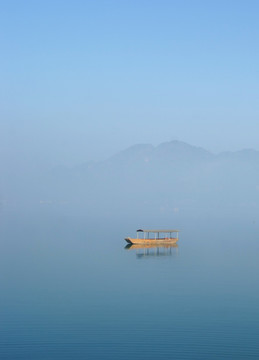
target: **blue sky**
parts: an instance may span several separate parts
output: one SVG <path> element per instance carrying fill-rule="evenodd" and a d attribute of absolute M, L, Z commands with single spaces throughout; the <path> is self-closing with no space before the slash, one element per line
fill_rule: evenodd
<path fill-rule="evenodd" d="M 0 71 L 1 75 L 0 96 L 0 152 L 10 159 L 35 158 L 43 159 L 54 164 L 74 164 L 89 160 L 103 159 L 122 149 L 137 143 L 159 143 L 176 139 L 203 147 L 214 152 L 252 148 L 259 150 L 259 69 L 259 23 L 258 19 L 259 1 L 166 1 L 121 1 L 57 1 L 0 1 L 0 38 L 1 44 Z"/>

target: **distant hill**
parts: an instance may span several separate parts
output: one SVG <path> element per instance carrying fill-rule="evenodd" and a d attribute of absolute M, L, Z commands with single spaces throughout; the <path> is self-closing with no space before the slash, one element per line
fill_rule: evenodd
<path fill-rule="evenodd" d="M 11 185 L 10 194 L 23 202 L 29 201 L 38 206 L 52 206 L 62 209 L 68 209 L 95 216 L 181 216 L 236 216 L 256 216 L 259 212 L 259 152 L 254 150 L 244 150 L 236 152 L 225 152 L 216 155 L 205 150 L 179 141 L 173 141 L 160 144 L 155 147 L 149 144 L 143 144 L 135 145 L 101 162 L 89 162 L 73 168 L 54 168 L 37 176 L 22 177 L 23 184 L 19 184 L 19 177 Z"/>

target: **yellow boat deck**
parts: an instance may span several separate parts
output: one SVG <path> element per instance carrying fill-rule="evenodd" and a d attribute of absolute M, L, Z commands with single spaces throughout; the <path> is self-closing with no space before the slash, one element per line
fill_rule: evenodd
<path fill-rule="evenodd" d="M 151 249 L 166 248 L 166 249 L 173 248 L 178 248 L 178 244 L 176 243 L 157 244 L 134 244 L 128 243 L 125 248 L 128 249 L 132 250 L 137 249 L 143 250 L 147 249 Z"/>
<path fill-rule="evenodd" d="M 126 237 L 124 240 L 130 244 L 151 245 L 173 244 L 177 242 L 178 240 L 178 234 L 179 230 L 148 230 L 138 229 L 137 232 L 137 236 L 136 238 Z M 175 232 L 176 236 L 173 235 Z M 161 233 L 163 235 L 160 237 Z"/>
<path fill-rule="evenodd" d="M 177 242 L 178 240 L 178 238 L 158 238 L 160 239 L 152 238 L 145 239 L 139 238 L 132 238 L 128 237 L 124 239 L 130 244 L 134 244 L 149 245 L 154 245 L 169 244 L 173 244 Z"/>

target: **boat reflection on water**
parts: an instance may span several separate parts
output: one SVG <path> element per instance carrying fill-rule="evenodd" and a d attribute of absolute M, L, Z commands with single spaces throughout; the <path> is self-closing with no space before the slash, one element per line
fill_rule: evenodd
<path fill-rule="evenodd" d="M 159 257 L 172 256 L 176 256 L 178 253 L 178 244 L 159 245 L 155 245 L 149 244 L 151 245 L 132 244 L 129 244 L 125 246 L 126 251 L 127 250 L 135 250 L 137 259 L 138 258 Z"/>

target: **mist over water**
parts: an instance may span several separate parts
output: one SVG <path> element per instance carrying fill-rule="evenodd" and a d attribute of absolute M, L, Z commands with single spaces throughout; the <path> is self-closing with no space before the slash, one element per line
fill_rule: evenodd
<path fill-rule="evenodd" d="M 6 173 L 2 174 L 2 183 L 7 190 L 1 201 L 0 224 L 0 280 L 1 286 L 0 309 L 0 356 L 4 359 L 122 359 L 194 359 L 259 359 L 258 334 L 259 304 L 258 271 L 259 232 L 258 205 L 258 151 L 245 151 L 216 155 L 181 142 L 171 142 L 155 147 L 148 145 L 134 146 L 102 162 L 85 164 L 71 168 L 50 168 L 30 167 L 16 170 L 16 176 L 8 183 Z M 141 249 L 127 248 L 123 238 L 134 235 L 137 228 L 175 228 L 180 230 L 177 247 Z"/>

